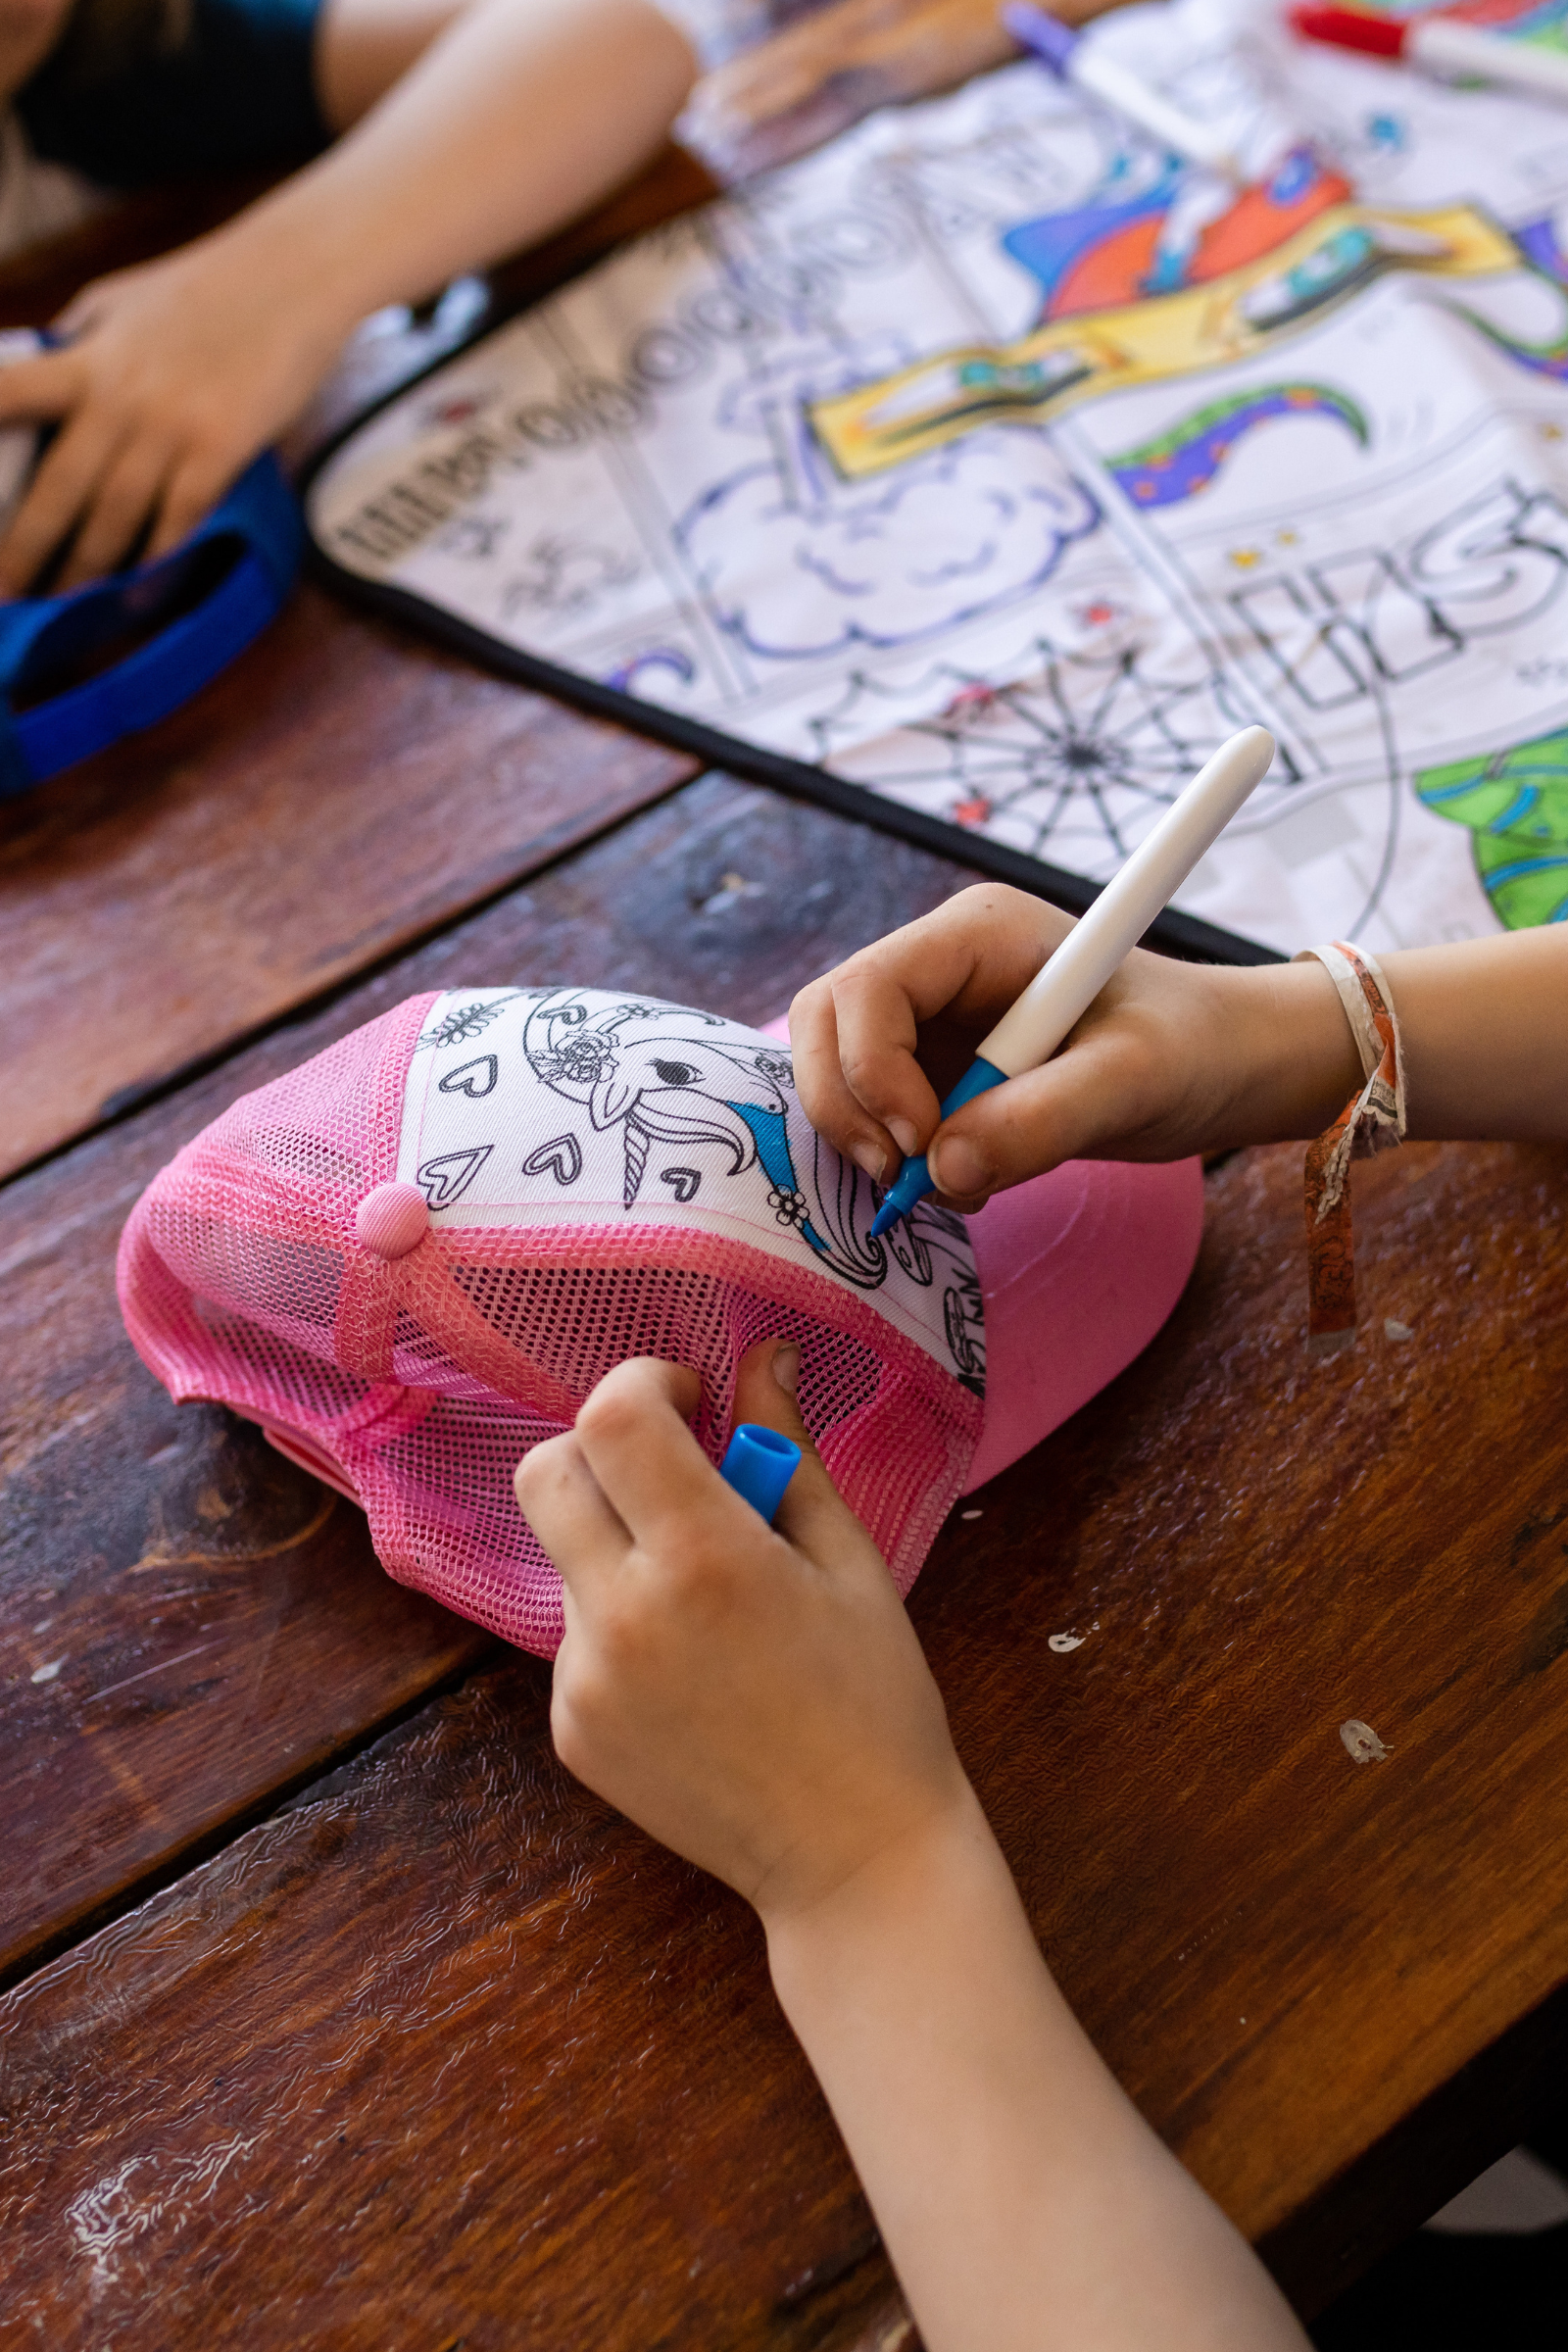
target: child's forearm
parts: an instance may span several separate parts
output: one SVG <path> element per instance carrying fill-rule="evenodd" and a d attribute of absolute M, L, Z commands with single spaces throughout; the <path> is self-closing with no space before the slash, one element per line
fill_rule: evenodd
<path fill-rule="evenodd" d="M 1394 996 L 1404 1047 L 1410 1135 L 1428 1139 L 1568 1140 L 1568 929 L 1553 926 L 1452 946 L 1391 953 L 1381 957 Z"/>
<path fill-rule="evenodd" d="M 267 288 L 281 287 L 330 347 L 364 316 L 387 303 L 425 296 L 455 274 L 540 240 L 624 181 L 660 145 L 693 77 L 695 63 L 685 38 L 648 0 L 472 0 L 385 96 L 332 149 L 209 241 Z"/>
<path fill-rule="evenodd" d="M 1414 1139 L 1568 1139 L 1568 931 L 1553 927 L 1448 946 L 1385 953 L 1379 958 L 1393 994 L 1402 1038 L 1409 1134 Z M 1359 1065 L 1348 1051 L 1348 1028 L 1322 965 L 1311 959 L 1288 967 L 1213 974 L 1214 995 L 1235 1037 L 1237 1082 L 1209 1143 L 1213 1146 L 1312 1137 L 1328 1125 L 1359 1079 Z"/>
<path fill-rule="evenodd" d="M 766 1920 L 774 1984 L 833 2109 L 930 2352 L 1299 2352 L 1306 2339 L 1246 2243 L 1138 2116 L 1078 2027 L 1047 1973 L 1006 1868 L 977 1803 L 969 1803 L 800 1916 Z"/>

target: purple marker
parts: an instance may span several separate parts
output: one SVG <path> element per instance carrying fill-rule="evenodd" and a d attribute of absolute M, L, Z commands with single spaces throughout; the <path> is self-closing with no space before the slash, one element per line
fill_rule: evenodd
<path fill-rule="evenodd" d="M 1002 24 L 1016 42 L 1036 55 L 1058 76 L 1099 99 L 1179 156 L 1243 185 L 1245 176 L 1230 145 L 1218 134 L 1177 108 L 1093 40 L 1086 40 L 1060 20 L 1028 0 L 1006 0 L 1000 13 Z"/>

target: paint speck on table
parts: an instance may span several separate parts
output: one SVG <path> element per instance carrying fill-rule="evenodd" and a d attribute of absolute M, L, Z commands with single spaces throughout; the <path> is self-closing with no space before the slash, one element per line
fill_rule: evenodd
<path fill-rule="evenodd" d="M 1350 1719 L 1340 1726 L 1340 1738 L 1348 1753 L 1354 1763 L 1361 1764 L 1384 1760 L 1390 1752 L 1383 1741 L 1368 1724 L 1358 1719 Z"/>
<path fill-rule="evenodd" d="M 1058 1634 L 1049 1637 L 1048 1645 L 1051 1650 L 1058 1654 L 1070 1652 L 1081 1646 L 1085 1638 L 1071 1634 Z"/>
<path fill-rule="evenodd" d="M 962 1520 L 967 1522 L 977 1520 L 984 1515 L 981 1509 L 972 1509 L 963 1512 L 960 1516 Z"/>
<path fill-rule="evenodd" d="M 32 1684 L 39 1685 L 51 1682 L 57 1678 L 67 1658 L 62 1656 L 35 1669 L 29 1678 Z"/>
<path fill-rule="evenodd" d="M 1396 1318 L 1385 1318 L 1384 1329 L 1386 1338 L 1392 1342 L 1405 1342 L 1413 1337 L 1413 1328 Z"/>

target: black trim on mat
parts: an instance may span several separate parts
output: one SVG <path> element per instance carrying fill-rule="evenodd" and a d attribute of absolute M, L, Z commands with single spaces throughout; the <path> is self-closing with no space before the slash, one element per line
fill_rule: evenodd
<path fill-rule="evenodd" d="M 401 621 L 470 659 L 477 665 L 749 780 L 828 808 L 838 814 L 906 840 L 1080 913 L 1099 896 L 1101 885 L 887 799 L 810 763 L 777 754 L 507 645 L 409 591 L 370 581 L 340 564 L 320 547 L 309 525 L 309 495 L 316 478 L 341 447 L 370 419 L 529 306 L 524 304 L 499 318 L 485 318 L 474 334 L 355 415 L 311 458 L 296 484 L 306 515 L 309 569 L 353 603 Z M 1145 934 L 1149 942 L 1187 959 L 1237 965 L 1259 965 L 1287 960 L 1275 950 L 1168 907 Z"/>

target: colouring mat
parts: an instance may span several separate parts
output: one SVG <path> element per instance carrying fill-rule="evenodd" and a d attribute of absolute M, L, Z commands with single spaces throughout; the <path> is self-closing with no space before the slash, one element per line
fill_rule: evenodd
<path fill-rule="evenodd" d="M 1023 63 L 942 100 L 874 116 L 826 150 L 645 237 L 406 391 L 327 455 L 308 492 L 311 531 L 336 573 L 530 676 L 717 759 L 807 787 L 1034 886 L 1104 881 L 1216 743 L 1252 720 L 1278 736 L 1276 768 L 1176 901 L 1187 915 L 1280 952 L 1335 934 L 1380 948 L 1564 918 L 1568 887 L 1568 109 L 1441 84 L 1331 49 L 1287 43 L 1258 0 L 1183 0 L 1112 15 L 1094 33 L 1199 115 L 1224 121 L 1259 181 L 1242 193 L 1187 169 Z M 1554 38 L 1561 8 L 1536 8 L 1523 29 Z M 1465 12 L 1493 24 L 1522 12 L 1483 0 Z"/>

